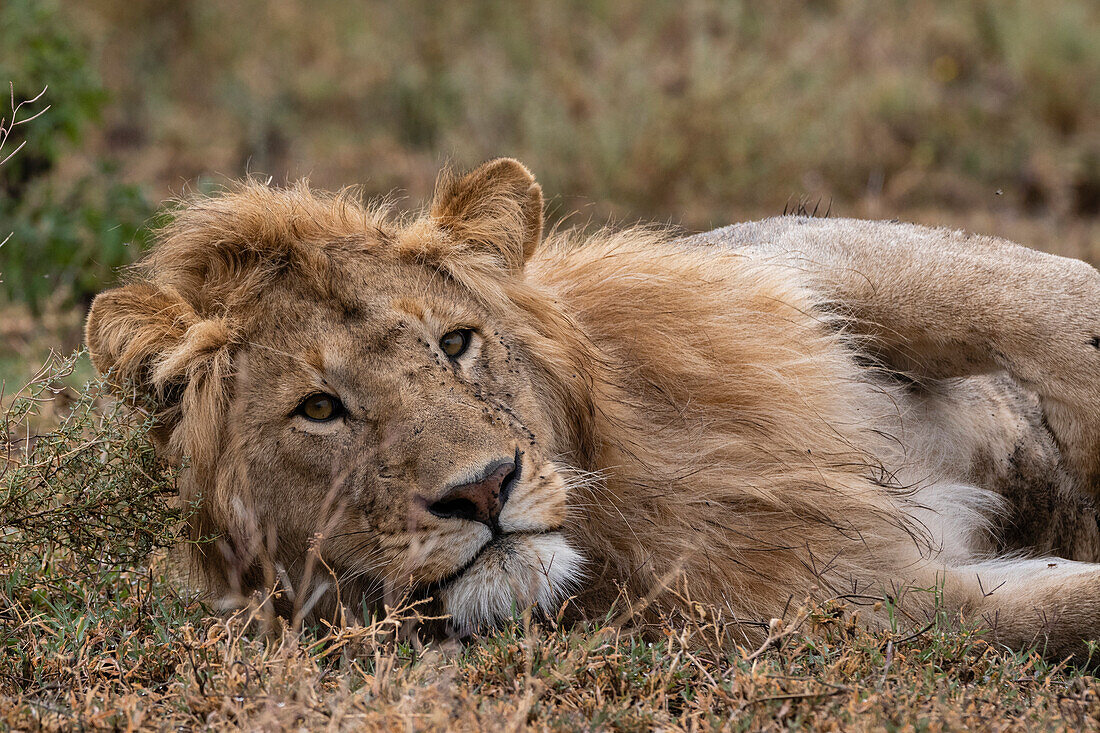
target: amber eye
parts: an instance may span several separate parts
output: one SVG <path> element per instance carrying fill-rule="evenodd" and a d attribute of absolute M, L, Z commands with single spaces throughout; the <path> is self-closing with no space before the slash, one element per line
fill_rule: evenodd
<path fill-rule="evenodd" d="M 471 339 L 472 330 L 468 329 L 456 329 L 445 334 L 440 338 L 439 345 L 441 349 L 449 358 L 454 359 L 458 358 L 468 349 Z"/>
<path fill-rule="evenodd" d="M 344 408 L 339 399 L 331 395 L 323 393 L 315 393 L 305 398 L 298 406 L 296 413 L 301 415 L 312 421 L 321 422 L 331 421 L 343 414 Z"/>

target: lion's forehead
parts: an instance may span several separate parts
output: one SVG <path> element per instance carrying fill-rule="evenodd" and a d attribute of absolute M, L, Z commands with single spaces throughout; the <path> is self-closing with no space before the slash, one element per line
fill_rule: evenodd
<path fill-rule="evenodd" d="M 290 278 L 252 292 L 248 300 L 230 307 L 229 317 L 240 322 L 248 340 L 264 342 L 283 351 L 291 347 L 305 348 L 318 344 L 332 344 L 351 352 L 383 352 L 396 340 L 411 333 L 421 333 L 462 325 L 477 325 L 498 321 L 505 314 L 488 312 L 478 300 L 451 281 L 425 268 L 410 266 L 392 266 L 367 270 L 357 268 L 344 272 L 324 291 Z"/>
<path fill-rule="evenodd" d="M 275 311 L 245 339 L 238 361 L 238 384 L 254 403 L 262 404 L 274 397 L 285 403 L 296 402 L 314 391 L 330 391 L 345 399 L 379 409 L 392 402 L 449 400 L 481 405 L 487 415 L 512 408 L 517 388 L 527 381 L 511 344 L 507 324 L 478 311 L 468 303 L 445 298 L 446 293 L 415 294 L 394 290 L 364 294 L 351 313 L 345 305 L 300 299 L 293 308 Z M 473 326 L 484 329 L 476 369 L 457 369 L 438 349 L 438 339 L 449 329 Z"/>

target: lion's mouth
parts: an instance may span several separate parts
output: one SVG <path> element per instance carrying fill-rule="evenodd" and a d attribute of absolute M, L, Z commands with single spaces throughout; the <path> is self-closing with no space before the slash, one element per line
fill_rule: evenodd
<path fill-rule="evenodd" d="M 492 552 L 515 552 L 509 547 L 522 538 L 542 536 L 556 533 L 560 531 L 561 527 L 552 527 L 541 530 L 519 531 L 496 534 L 479 548 L 471 558 L 453 572 L 429 584 L 428 589 L 431 593 L 441 592 L 458 580 L 487 555 Z"/>

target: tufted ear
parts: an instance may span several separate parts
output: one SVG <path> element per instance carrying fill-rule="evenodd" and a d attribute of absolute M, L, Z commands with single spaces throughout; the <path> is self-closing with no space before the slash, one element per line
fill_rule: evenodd
<path fill-rule="evenodd" d="M 459 179 L 444 173 L 438 181 L 430 212 L 433 221 L 467 247 L 502 258 L 504 265 L 512 272 L 520 271 L 539 243 L 542 232 L 542 191 L 530 171 L 518 161 L 508 158 L 499 158 L 486 163 Z"/>
<path fill-rule="evenodd" d="M 176 418 L 176 407 L 189 383 L 198 374 L 204 372 L 210 356 L 226 345 L 229 339 L 229 330 L 223 319 L 202 319 L 176 292 L 163 290 L 147 284 L 131 284 L 101 293 L 94 299 L 85 327 L 85 337 L 94 366 L 100 374 L 111 373 L 116 384 L 129 384 L 154 401 L 159 416 L 171 422 Z"/>

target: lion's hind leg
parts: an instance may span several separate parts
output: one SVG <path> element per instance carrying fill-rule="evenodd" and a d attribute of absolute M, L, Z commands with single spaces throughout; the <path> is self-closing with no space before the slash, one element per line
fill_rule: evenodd
<path fill-rule="evenodd" d="M 1081 480 L 1083 489 L 1100 497 L 1100 272 L 1084 262 L 1035 251 L 1002 239 L 900 223 L 781 217 L 723 229 L 685 240 L 695 244 L 735 248 L 742 254 L 785 264 L 821 296 L 822 309 L 844 320 L 846 328 L 878 362 L 918 381 L 955 378 L 1005 371 L 1039 397 L 1047 422 L 1072 472 Z"/>

